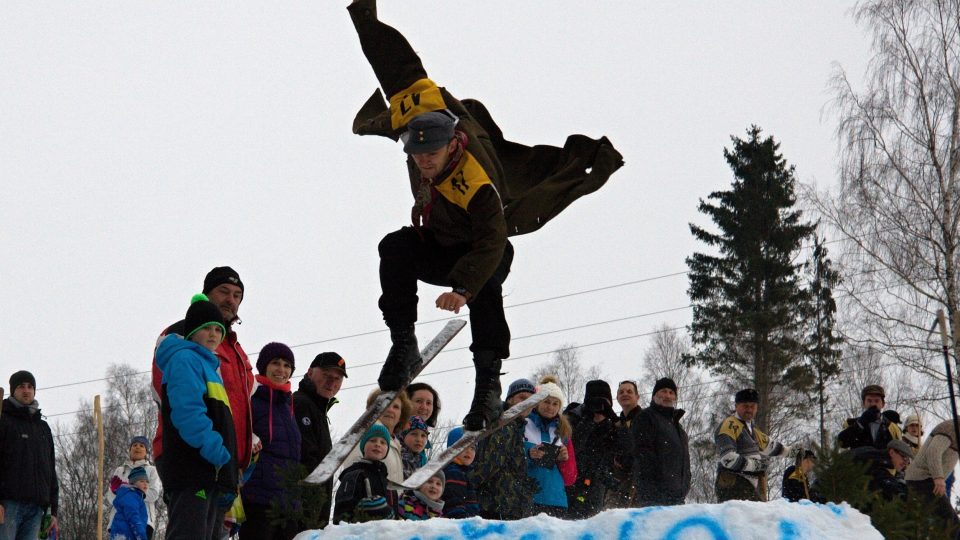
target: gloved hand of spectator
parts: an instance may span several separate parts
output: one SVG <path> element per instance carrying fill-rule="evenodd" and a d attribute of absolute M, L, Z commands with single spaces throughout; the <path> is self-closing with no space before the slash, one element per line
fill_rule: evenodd
<path fill-rule="evenodd" d="M 358 503 L 358 509 L 360 510 L 368 516 L 373 517 L 388 518 L 393 515 L 393 511 L 387 503 L 386 499 L 382 496 L 375 496 L 361 499 Z"/>
<path fill-rule="evenodd" d="M 864 411 L 859 418 L 858 422 L 861 426 L 865 427 L 871 423 L 875 422 L 879 418 L 881 413 L 879 409 L 874 407 L 870 407 Z"/>
<path fill-rule="evenodd" d="M 117 490 L 122 486 L 123 482 L 119 476 L 115 475 L 110 479 L 109 487 L 112 493 L 116 494 Z"/>

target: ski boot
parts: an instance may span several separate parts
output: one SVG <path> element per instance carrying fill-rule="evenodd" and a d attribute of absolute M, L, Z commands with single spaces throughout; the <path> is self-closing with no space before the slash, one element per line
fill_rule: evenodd
<path fill-rule="evenodd" d="M 410 374 L 414 372 L 421 359 L 413 325 L 399 329 L 391 328 L 391 337 L 392 345 L 379 375 L 378 382 L 380 389 L 385 392 L 390 391 L 396 391 L 409 382 Z"/>
<path fill-rule="evenodd" d="M 481 351 L 474 354 L 474 359 L 476 374 L 475 393 L 468 413 L 464 419 L 463 426 L 465 431 L 480 431 L 496 422 L 502 413 L 500 376 L 501 360 L 495 356 L 494 351 Z"/>

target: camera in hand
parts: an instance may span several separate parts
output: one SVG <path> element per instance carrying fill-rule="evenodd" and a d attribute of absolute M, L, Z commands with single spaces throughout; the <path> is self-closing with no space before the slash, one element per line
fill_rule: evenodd
<path fill-rule="evenodd" d="M 541 458 L 531 458 L 532 463 L 543 468 L 551 468 L 556 465 L 558 453 L 559 453 L 560 447 L 553 444 L 541 444 L 539 448 L 545 453 Z"/>

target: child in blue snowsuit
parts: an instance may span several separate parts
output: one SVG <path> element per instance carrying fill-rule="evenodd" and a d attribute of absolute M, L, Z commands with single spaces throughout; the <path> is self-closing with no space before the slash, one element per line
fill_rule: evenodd
<path fill-rule="evenodd" d="M 139 466 L 132 469 L 128 476 L 128 484 L 122 484 L 118 487 L 112 504 L 116 512 L 114 518 L 109 527 L 110 540 L 147 540 L 147 508 L 144 500 L 146 492 L 149 487 L 148 475 L 144 467 Z"/>
<path fill-rule="evenodd" d="M 444 470 L 446 481 L 443 495 L 444 505 L 444 517 L 456 519 L 473 517 L 479 515 L 480 511 L 475 485 L 471 479 L 472 471 L 472 464 L 476 455 L 476 446 L 470 446 L 457 456 Z M 463 435 L 464 430 L 461 426 L 449 431 L 447 445 L 450 446 L 456 443 Z"/>

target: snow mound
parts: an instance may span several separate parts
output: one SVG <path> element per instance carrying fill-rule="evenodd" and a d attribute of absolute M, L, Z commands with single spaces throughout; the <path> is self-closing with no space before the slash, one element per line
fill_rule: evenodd
<path fill-rule="evenodd" d="M 452 540 L 456 539 L 571 540 L 627 539 L 648 540 L 850 540 L 882 540 L 882 536 L 871 526 L 869 518 L 845 503 L 821 505 L 808 502 L 792 503 L 782 499 L 766 503 L 735 501 L 719 504 L 693 504 L 671 507 L 655 507 L 606 511 L 590 519 L 579 521 L 565 521 L 542 514 L 518 521 L 497 521 L 474 518 L 466 520 L 433 519 L 426 521 L 380 521 L 363 524 L 342 524 L 321 530 L 301 532 L 294 540 L 309 540 L 387 538 L 391 540 Z"/>

